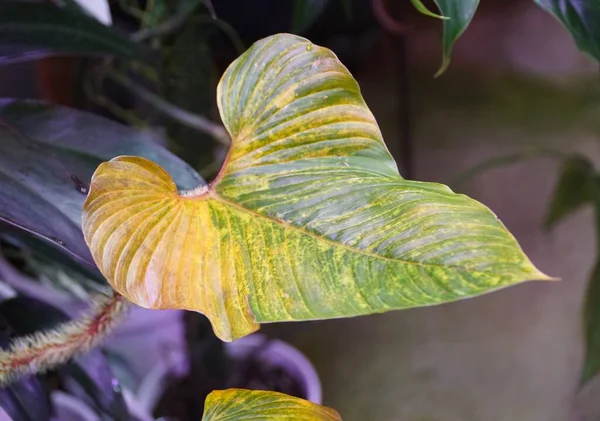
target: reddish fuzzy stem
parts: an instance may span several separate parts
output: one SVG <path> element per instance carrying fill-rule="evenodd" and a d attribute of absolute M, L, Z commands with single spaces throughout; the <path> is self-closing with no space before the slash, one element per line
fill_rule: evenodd
<path fill-rule="evenodd" d="M 8 349 L 0 351 L 0 384 L 5 384 L 12 381 L 21 376 L 45 371 L 63 363 L 75 356 L 86 352 L 98 345 L 117 324 L 128 307 L 126 299 L 117 293 L 113 291 L 111 295 L 99 295 L 92 300 L 92 309 L 80 319 L 64 323 L 51 330 L 39 332 L 17 339 L 11 343 Z"/>

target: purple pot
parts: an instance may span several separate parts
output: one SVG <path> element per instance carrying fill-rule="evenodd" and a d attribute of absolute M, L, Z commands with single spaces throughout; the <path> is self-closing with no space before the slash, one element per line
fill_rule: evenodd
<path fill-rule="evenodd" d="M 322 403 L 322 390 L 320 381 L 314 367 L 302 353 L 285 342 L 278 340 L 270 340 L 265 345 L 266 337 L 261 334 L 254 334 L 226 344 L 226 352 L 234 359 L 241 359 L 261 348 L 257 356 L 269 364 L 283 369 L 295 377 L 303 388 L 305 397 L 309 400 L 318 404 Z M 187 373 L 188 368 L 183 355 L 183 349 L 181 349 L 182 357 L 173 359 L 171 365 L 162 360 L 147 375 L 142 381 L 138 391 L 136 400 L 141 408 L 152 414 L 166 388 L 168 377 L 184 377 Z"/>
<path fill-rule="evenodd" d="M 288 344 L 280 340 L 268 339 L 263 334 L 254 334 L 226 344 L 226 350 L 233 359 L 242 359 L 259 348 L 260 349 L 257 358 L 273 366 L 283 369 L 297 379 L 303 389 L 304 395 L 308 400 L 318 404 L 322 404 L 322 387 L 318 376 L 314 368 L 310 362 L 300 351 Z"/>

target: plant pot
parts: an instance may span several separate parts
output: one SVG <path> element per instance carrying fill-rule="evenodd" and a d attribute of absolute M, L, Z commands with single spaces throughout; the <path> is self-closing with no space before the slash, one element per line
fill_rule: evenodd
<path fill-rule="evenodd" d="M 226 344 L 227 353 L 234 359 L 241 359 L 254 352 L 259 350 L 258 358 L 276 367 L 280 367 L 290 374 L 299 381 L 304 393 L 304 398 L 318 404 L 322 404 L 322 388 L 318 375 L 310 361 L 298 350 L 285 342 L 278 340 L 268 340 L 263 334 L 253 334 L 245 337 L 231 343 Z"/>
<path fill-rule="evenodd" d="M 226 351 L 233 360 L 240 360 L 255 352 L 258 359 L 264 361 L 270 365 L 283 369 L 295 378 L 302 387 L 306 399 L 319 404 L 322 403 L 322 393 L 321 384 L 317 374 L 312 365 L 304 355 L 288 344 L 279 340 L 267 340 L 266 336 L 259 334 L 255 334 L 226 344 Z M 188 365 L 184 354 L 171 362 L 163 360 L 152 369 L 142 381 L 138 391 L 136 400 L 141 408 L 149 413 L 153 412 L 169 384 L 169 380 L 173 378 L 184 378 L 188 372 Z M 183 354 L 183 348 L 179 350 Z"/>

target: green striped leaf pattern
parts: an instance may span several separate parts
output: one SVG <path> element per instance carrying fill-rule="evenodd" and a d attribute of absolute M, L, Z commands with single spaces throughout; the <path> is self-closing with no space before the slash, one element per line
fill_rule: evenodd
<path fill-rule="evenodd" d="M 114 287 L 135 303 L 152 308 L 185 308 L 206 313 L 221 339 L 231 340 L 256 330 L 259 323 L 346 317 L 435 304 L 470 297 L 528 280 L 550 279 L 534 267 L 513 237 L 493 213 L 483 205 L 440 184 L 403 180 L 385 145 L 375 119 L 362 98 L 358 84 L 332 52 L 295 35 L 281 34 L 257 42 L 228 68 L 219 84 L 217 97 L 222 119 L 232 138 L 232 146 L 223 169 L 210 186 L 179 194 L 166 172 L 148 160 L 122 157 L 102 165 L 95 174 L 84 212 L 84 232 L 98 266 Z"/>
<path fill-rule="evenodd" d="M 264 421 L 342 421 L 339 415 L 335 410 L 301 399 L 276 392 L 264 391 L 253 391 L 241 389 L 229 389 L 221 391 L 214 391 L 209 394 L 205 403 L 205 410 L 202 421 L 239 421 L 243 420 Z"/>

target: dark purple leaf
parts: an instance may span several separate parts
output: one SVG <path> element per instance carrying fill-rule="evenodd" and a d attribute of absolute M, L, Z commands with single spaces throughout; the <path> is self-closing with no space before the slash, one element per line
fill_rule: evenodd
<path fill-rule="evenodd" d="M 160 164 L 170 173 L 181 188 L 189 189 L 205 183 L 200 176 L 189 166 L 154 141 L 149 133 L 139 131 L 95 115 L 62 107 L 51 106 L 40 102 L 16 100 L 0 100 L 0 203 L 0 219 L 8 223 L 45 239 L 92 265 L 93 261 L 83 238 L 80 225 L 82 206 L 87 193 L 87 186 L 93 172 L 100 163 L 120 155 L 132 155 L 143 156 Z"/>

